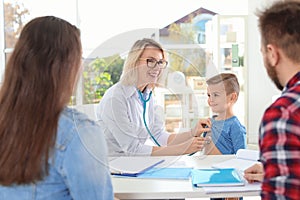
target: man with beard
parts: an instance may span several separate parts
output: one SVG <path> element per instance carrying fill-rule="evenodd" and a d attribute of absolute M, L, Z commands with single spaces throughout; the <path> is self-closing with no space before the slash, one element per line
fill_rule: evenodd
<path fill-rule="evenodd" d="M 300 97 L 300 1 L 277 1 L 272 6 L 257 14 L 259 18 L 259 27 L 261 34 L 261 50 L 265 66 L 269 76 L 280 91 L 282 89 L 282 94 L 265 112 L 262 119 L 259 130 L 260 134 L 259 143 L 261 164 L 254 165 L 245 171 L 245 177 L 249 182 L 258 181 L 262 181 L 262 190 L 261 195 L 262 199 L 299 199 L 300 195 Z"/>

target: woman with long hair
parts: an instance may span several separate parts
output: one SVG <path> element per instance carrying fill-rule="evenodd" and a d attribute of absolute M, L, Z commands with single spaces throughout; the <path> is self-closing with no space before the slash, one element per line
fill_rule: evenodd
<path fill-rule="evenodd" d="M 81 72 L 81 60 L 82 50 L 79 29 L 62 19 L 52 16 L 45 16 L 36 18 L 27 23 L 21 33 L 6 67 L 4 80 L 0 92 L 0 199 L 63 199 L 113 199 L 112 186 L 107 161 L 107 147 L 99 127 L 95 122 L 88 120 L 87 116 L 67 107 Z"/>

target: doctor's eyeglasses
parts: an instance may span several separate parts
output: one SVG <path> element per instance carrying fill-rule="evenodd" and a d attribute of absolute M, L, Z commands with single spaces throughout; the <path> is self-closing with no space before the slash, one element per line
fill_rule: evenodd
<path fill-rule="evenodd" d="M 168 63 L 167 61 L 163 60 L 159 60 L 157 61 L 156 59 L 152 58 L 140 58 L 140 60 L 145 60 L 147 63 L 147 67 L 151 68 L 155 68 L 156 66 L 156 65 L 161 69 L 167 68 L 166 67 Z"/>

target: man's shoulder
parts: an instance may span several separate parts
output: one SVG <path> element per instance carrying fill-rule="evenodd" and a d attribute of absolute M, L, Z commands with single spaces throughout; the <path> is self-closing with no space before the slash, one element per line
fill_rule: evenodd
<path fill-rule="evenodd" d="M 285 109 L 288 110 L 292 111 L 290 112 L 295 112 L 300 110 L 300 102 L 298 101 L 300 98 L 300 84 L 299 86 L 290 88 L 290 89 L 286 91 L 271 104 L 267 110 L 268 111 L 272 110 L 274 111 L 278 110 L 279 112 Z"/>

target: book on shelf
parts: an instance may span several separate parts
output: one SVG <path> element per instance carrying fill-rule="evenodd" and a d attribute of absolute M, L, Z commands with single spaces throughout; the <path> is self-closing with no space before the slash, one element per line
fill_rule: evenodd
<path fill-rule="evenodd" d="M 243 186 L 245 185 L 245 181 L 244 177 L 240 174 L 239 170 L 232 168 L 228 168 L 226 169 L 193 169 L 191 174 L 192 176 L 192 184 L 197 187 L 210 186 L 223 186 L 221 187 L 228 186 Z"/>
<path fill-rule="evenodd" d="M 243 171 L 254 164 L 259 162 L 259 151 L 255 150 L 245 149 L 239 149 L 236 154 L 234 158 L 221 162 L 217 163 L 212 165 L 213 168 L 220 168 L 218 169 L 227 168 L 235 168 L 239 170 Z"/>
<path fill-rule="evenodd" d="M 123 156 L 125 157 L 120 157 L 110 158 L 109 161 L 109 165 L 110 171 L 112 175 L 125 176 L 130 176 L 135 177 L 158 165 L 163 162 L 164 162 L 164 159 L 159 158 L 155 157 L 150 157 L 150 156 L 146 158 L 144 157 L 127 157 Z"/>

